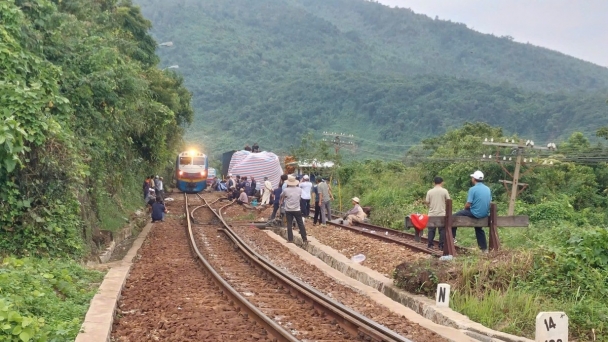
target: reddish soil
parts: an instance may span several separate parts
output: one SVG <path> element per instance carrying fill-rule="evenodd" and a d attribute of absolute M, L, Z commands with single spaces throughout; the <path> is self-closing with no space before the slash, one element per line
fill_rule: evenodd
<path fill-rule="evenodd" d="M 410 250 L 403 246 L 398 244 L 368 237 L 358 233 L 331 225 L 325 227 L 319 226 L 314 226 L 308 219 L 306 227 L 308 232 L 323 244 L 331 247 L 347 257 L 351 259 L 354 255 L 361 254 L 365 255 L 366 259 L 361 264 L 381 273 L 390 278 L 397 265 L 405 261 L 412 262 L 421 259 L 434 258 L 428 254 Z"/>
<path fill-rule="evenodd" d="M 138 260 L 133 266 L 118 305 L 117 315 L 112 332 L 112 341 L 130 342 L 151 341 L 270 341 L 265 330 L 239 312 L 219 290 L 209 276 L 201 270 L 191 255 L 183 223 L 175 216 L 168 216 L 165 223 L 156 223 L 139 252 Z M 183 211 L 183 201 L 178 201 L 179 196 L 175 202 L 168 204 L 176 215 Z"/>

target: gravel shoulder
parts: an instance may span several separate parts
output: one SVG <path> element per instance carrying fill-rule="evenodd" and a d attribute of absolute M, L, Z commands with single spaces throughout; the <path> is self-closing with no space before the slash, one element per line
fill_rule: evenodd
<path fill-rule="evenodd" d="M 307 220 L 306 228 L 310 235 L 314 236 L 320 242 L 338 251 L 347 257 L 351 259 L 354 255 L 361 254 L 365 255 L 365 259 L 361 264 L 378 272 L 391 279 L 396 266 L 405 261 L 411 262 L 419 259 L 432 258 L 429 254 L 413 251 L 395 243 L 387 242 L 362 235 L 352 231 L 329 225 L 325 227 L 312 225 L 311 220 Z"/>
<path fill-rule="evenodd" d="M 276 265 L 285 269 L 292 274 L 329 296 L 375 321 L 384 325 L 389 328 L 414 341 L 434 342 L 439 341 L 446 341 L 443 337 L 419 325 L 408 320 L 403 316 L 392 313 L 384 307 L 374 302 L 368 297 L 348 286 L 337 282 L 315 267 L 302 261 L 299 257 L 293 254 L 281 244 L 270 237 L 262 231 L 249 225 L 239 225 L 234 227 L 235 231 L 251 246 L 255 248 L 257 252 L 267 258 Z"/>

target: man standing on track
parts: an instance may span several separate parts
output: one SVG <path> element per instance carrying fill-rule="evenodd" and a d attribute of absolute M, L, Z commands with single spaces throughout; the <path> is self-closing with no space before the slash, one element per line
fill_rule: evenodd
<path fill-rule="evenodd" d="M 319 197 L 318 186 L 321 181 L 320 177 L 316 179 L 316 183 L 313 188 L 312 191 L 314 195 L 314 201 L 315 209 L 314 207 L 315 212 L 313 221 L 313 225 L 318 225 L 321 220 L 322 216 L 321 215 L 321 208 L 319 204 Z"/>
<path fill-rule="evenodd" d="M 325 179 L 322 179 L 322 182 L 318 185 L 318 189 L 320 200 L 322 224 L 325 228 L 327 220 L 331 220 L 331 203 L 330 201 L 334 199 L 328 184 Z"/>
<path fill-rule="evenodd" d="M 308 175 L 304 175 L 302 179 L 303 179 L 299 186 L 302 190 L 301 199 L 301 208 L 302 214 L 304 218 L 309 217 L 310 213 L 310 208 L 311 192 L 312 184 L 309 180 L 309 176 Z"/>
<path fill-rule="evenodd" d="M 262 191 L 263 191 L 262 199 L 261 203 L 262 205 L 267 204 L 269 204 L 270 199 L 270 195 L 272 191 L 272 185 L 270 181 L 269 182 L 268 177 L 264 177 L 264 182 Z"/>
<path fill-rule="evenodd" d="M 282 192 L 280 202 L 285 204 L 285 208 L 287 220 L 288 239 L 288 243 L 293 243 L 293 220 L 295 219 L 299 229 L 301 237 L 304 243 L 308 243 L 306 232 L 302 218 L 302 215 L 300 207 L 300 202 L 302 189 L 298 187 L 299 183 L 294 176 L 290 175 L 287 180 L 287 188 Z"/>
<path fill-rule="evenodd" d="M 426 197 L 425 202 L 429 207 L 428 216 L 446 216 L 446 200 L 450 198 L 448 191 L 443 186 L 443 179 L 440 177 L 434 177 L 434 188 L 428 191 Z M 437 227 L 428 227 L 428 240 L 427 249 L 433 249 L 434 242 L 433 242 L 436 232 Z M 445 239 L 445 227 L 439 227 L 439 249 L 443 250 Z"/>
<path fill-rule="evenodd" d="M 157 196 L 158 196 L 164 201 L 165 196 L 164 195 L 164 186 L 163 177 L 159 177 L 159 180 L 156 182 L 157 186 Z"/>
<path fill-rule="evenodd" d="M 148 177 L 147 176 L 143 184 L 143 193 L 144 201 L 147 202 L 146 198 L 147 198 L 149 194 L 150 184 L 150 178 Z"/>
<path fill-rule="evenodd" d="M 484 174 L 478 170 L 470 175 L 473 186 L 469 190 L 466 204 L 464 209 L 454 214 L 453 216 L 463 216 L 475 218 L 484 218 L 489 216 L 490 205 L 492 198 L 490 189 L 483 183 L 484 179 Z M 485 233 L 482 227 L 475 227 L 475 233 L 478 245 L 482 252 L 487 253 L 487 242 Z M 457 227 L 452 227 L 453 238 L 456 240 L 456 233 Z"/>

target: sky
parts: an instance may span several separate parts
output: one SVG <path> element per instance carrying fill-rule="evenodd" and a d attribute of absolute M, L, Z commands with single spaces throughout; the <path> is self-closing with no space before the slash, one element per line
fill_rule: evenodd
<path fill-rule="evenodd" d="M 411 9 L 417 13 L 424 14 L 432 18 L 436 16 L 440 19 L 463 23 L 470 28 L 483 33 L 492 33 L 497 36 L 509 35 L 519 42 L 545 47 L 600 65 L 608 67 L 608 0 L 379 0 L 379 2 L 392 7 L 397 6 Z"/>

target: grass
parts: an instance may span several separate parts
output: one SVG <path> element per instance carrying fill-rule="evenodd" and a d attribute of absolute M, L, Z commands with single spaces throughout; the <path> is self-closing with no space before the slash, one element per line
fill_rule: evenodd
<path fill-rule="evenodd" d="M 6 257 L 0 266 L 0 316 L 5 318 L 0 329 L 0 341 L 16 341 L 15 330 L 20 325 L 25 335 L 19 335 L 20 340 L 25 341 L 33 340 L 56 341 L 73 341 L 78 333 L 91 300 L 103 278 L 103 273 L 86 269 L 74 261 L 27 258 L 23 259 Z"/>
<path fill-rule="evenodd" d="M 465 294 L 460 291 L 454 291 L 451 301 L 451 307 L 456 311 L 468 316 L 472 320 L 488 327 L 508 333 L 518 335 L 523 335 L 533 339 L 535 326 L 534 324 L 536 315 L 541 311 L 546 311 L 543 301 L 536 296 L 519 290 L 510 286 L 505 290 L 496 290 L 492 289 L 486 292 L 483 297 L 472 294 Z"/>
<path fill-rule="evenodd" d="M 123 227 L 129 222 L 129 216 L 138 209 L 144 207 L 144 201 L 141 193 L 134 182 L 130 182 L 130 186 L 122 189 L 119 193 L 112 197 L 106 194 L 100 195 L 97 197 L 99 221 L 100 229 L 116 232 Z"/>

